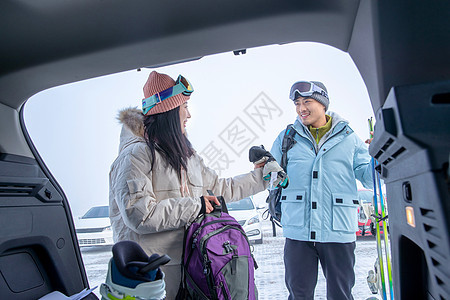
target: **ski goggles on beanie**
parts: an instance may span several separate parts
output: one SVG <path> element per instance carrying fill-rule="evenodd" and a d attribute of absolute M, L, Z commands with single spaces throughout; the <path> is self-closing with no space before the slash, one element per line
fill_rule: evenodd
<path fill-rule="evenodd" d="M 300 96 L 304 97 L 308 97 L 312 96 L 314 92 L 318 93 L 329 99 L 327 92 L 320 87 L 313 83 L 308 81 L 301 81 L 294 83 L 294 84 L 291 88 L 289 98 L 292 100 L 294 100 Z"/>
<path fill-rule="evenodd" d="M 167 89 L 157 93 L 149 97 L 142 100 L 142 111 L 145 116 L 155 105 L 164 100 L 177 95 L 182 94 L 189 97 L 194 90 L 191 84 L 186 78 L 181 75 L 179 75 L 175 83 L 175 85 Z"/>

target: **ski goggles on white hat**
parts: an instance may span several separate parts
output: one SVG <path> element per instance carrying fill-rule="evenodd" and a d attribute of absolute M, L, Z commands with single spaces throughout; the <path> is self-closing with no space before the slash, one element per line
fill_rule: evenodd
<path fill-rule="evenodd" d="M 316 92 L 322 95 L 328 99 L 329 99 L 327 92 L 320 87 L 313 83 L 308 81 L 301 81 L 294 83 L 294 84 L 291 88 L 289 96 L 290 100 L 294 100 L 300 96 L 304 97 L 308 97 L 312 96 L 314 92 Z"/>
<path fill-rule="evenodd" d="M 176 81 L 174 86 L 162 91 L 142 100 L 142 110 L 144 115 L 148 113 L 148 111 L 152 108 L 158 103 L 164 100 L 177 95 L 182 94 L 189 97 L 194 90 L 191 84 L 186 78 L 181 75 L 179 75 Z"/>

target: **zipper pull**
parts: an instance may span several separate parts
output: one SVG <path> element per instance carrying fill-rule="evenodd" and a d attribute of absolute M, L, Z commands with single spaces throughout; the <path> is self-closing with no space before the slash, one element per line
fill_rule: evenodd
<path fill-rule="evenodd" d="M 251 254 L 252 260 L 253 258 L 254 266 L 255 270 L 258 269 L 258 265 L 253 255 L 254 254 Z"/>
<path fill-rule="evenodd" d="M 237 262 L 238 256 L 235 254 L 233 254 L 231 264 L 231 274 L 234 275 L 236 274 L 237 270 Z"/>
<path fill-rule="evenodd" d="M 206 275 L 210 274 L 209 273 L 211 261 L 209 260 L 208 259 L 206 255 L 204 257 L 204 266 L 203 273 Z"/>
<path fill-rule="evenodd" d="M 225 241 L 227 242 L 224 242 L 223 246 L 225 250 L 225 251 L 227 254 L 233 251 L 232 247 L 231 246 L 229 241 Z"/>

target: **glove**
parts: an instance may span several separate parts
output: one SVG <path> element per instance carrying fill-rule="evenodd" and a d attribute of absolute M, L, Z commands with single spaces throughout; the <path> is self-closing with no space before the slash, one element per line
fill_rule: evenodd
<path fill-rule="evenodd" d="M 288 187 L 289 180 L 287 175 L 281 167 L 277 162 L 269 151 L 265 150 L 264 146 L 262 145 L 260 146 L 254 146 L 250 148 L 249 153 L 249 160 L 255 164 L 259 164 L 265 162 L 263 170 L 263 179 L 267 181 L 271 179 L 272 172 L 275 172 L 277 174 L 277 178 L 273 181 L 272 185 L 277 187 L 280 186 L 284 188 Z"/>
<path fill-rule="evenodd" d="M 289 183 L 289 179 L 287 174 L 286 173 L 281 167 L 276 160 L 274 160 L 266 163 L 263 168 L 263 179 L 267 181 L 271 180 L 272 174 L 272 173 L 276 174 L 276 178 L 272 181 L 273 186 L 286 188 L 287 187 Z"/>
<path fill-rule="evenodd" d="M 254 146 L 250 148 L 249 153 L 249 161 L 255 164 L 260 164 L 260 163 L 273 161 L 275 160 L 270 152 L 265 149 L 263 145 L 259 146 Z"/>

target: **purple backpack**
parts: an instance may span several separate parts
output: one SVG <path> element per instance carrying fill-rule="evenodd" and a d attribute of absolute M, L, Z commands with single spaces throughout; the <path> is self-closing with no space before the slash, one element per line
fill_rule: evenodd
<path fill-rule="evenodd" d="M 216 197 L 221 201 L 223 209 L 217 207 L 212 213 L 201 215 L 189 226 L 185 233 L 182 263 L 182 281 L 179 295 L 179 299 L 227 299 L 231 300 L 244 299 L 257 300 L 257 291 L 254 280 L 254 269 L 258 268 L 251 252 L 248 239 L 245 232 L 236 220 L 228 214 L 222 197 Z"/>

